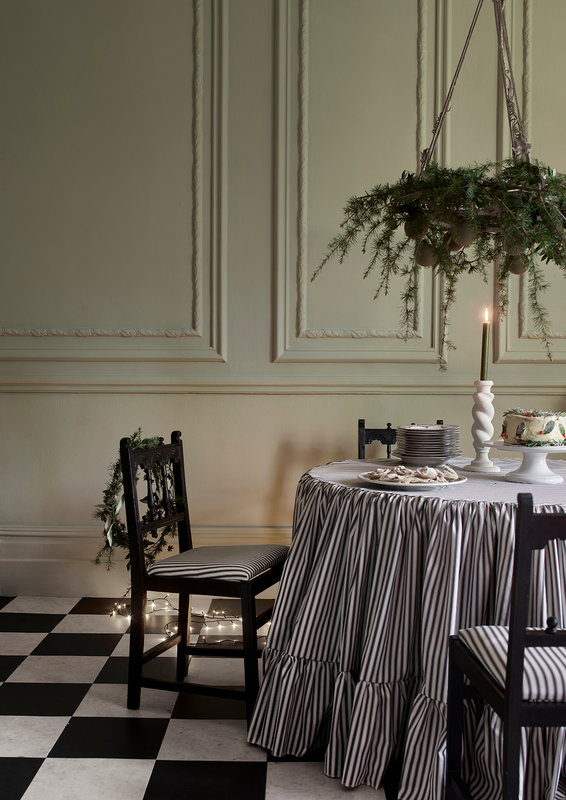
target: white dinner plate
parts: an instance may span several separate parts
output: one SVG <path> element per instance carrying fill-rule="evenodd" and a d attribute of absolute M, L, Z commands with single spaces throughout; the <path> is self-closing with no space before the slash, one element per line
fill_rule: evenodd
<path fill-rule="evenodd" d="M 381 481 L 370 477 L 371 473 L 367 472 L 358 475 L 359 479 L 366 481 L 379 488 L 398 489 L 404 489 L 413 491 L 424 491 L 432 489 L 438 489 L 450 486 L 462 484 L 466 482 L 468 478 L 462 478 L 453 481 L 422 483 L 414 483 L 391 481 Z"/>

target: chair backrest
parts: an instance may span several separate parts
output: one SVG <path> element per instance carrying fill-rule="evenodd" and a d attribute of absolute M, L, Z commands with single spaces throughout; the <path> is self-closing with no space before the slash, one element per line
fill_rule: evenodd
<path fill-rule="evenodd" d="M 365 419 L 358 419 L 358 459 L 362 460 L 365 459 L 365 446 L 375 441 L 379 441 L 387 447 L 387 458 L 391 457 L 391 446 L 396 443 L 396 429 L 391 428 L 391 423 L 388 422 L 386 428 L 366 428 L 365 423 Z"/>
<path fill-rule="evenodd" d="M 531 591 L 532 553 L 544 549 L 549 542 L 556 539 L 566 540 L 566 513 L 533 513 L 533 496 L 529 493 L 519 493 L 515 531 L 515 547 L 512 584 L 506 681 L 506 691 L 509 696 L 522 697 L 524 654 L 525 647 L 566 647 L 566 630 L 557 631 L 558 620 L 552 616 L 547 619 L 547 629 L 527 630 Z"/>
<path fill-rule="evenodd" d="M 161 438 L 157 447 L 132 449 L 129 437 L 120 441 L 120 455 L 123 478 L 126 519 L 129 543 L 129 555 L 132 585 L 144 580 L 147 568 L 161 551 L 170 546 L 168 537 L 177 530 L 180 551 L 192 548 L 191 533 L 184 471 L 183 448 L 180 431 L 174 431 L 171 435 L 171 444 L 165 444 Z"/>

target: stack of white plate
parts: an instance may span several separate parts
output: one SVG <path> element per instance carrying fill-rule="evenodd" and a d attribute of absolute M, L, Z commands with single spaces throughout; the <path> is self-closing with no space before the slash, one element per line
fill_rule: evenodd
<path fill-rule="evenodd" d="M 459 426 L 440 424 L 413 424 L 397 427 L 397 448 L 394 454 L 402 460 L 405 464 L 413 466 L 436 466 L 444 464 L 451 458 L 461 454 L 459 446 Z"/>

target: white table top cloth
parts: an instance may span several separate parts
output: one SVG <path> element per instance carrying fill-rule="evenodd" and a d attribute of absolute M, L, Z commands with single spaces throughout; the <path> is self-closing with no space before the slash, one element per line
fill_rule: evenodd
<path fill-rule="evenodd" d="M 315 468 L 301 478 L 297 489 L 291 550 L 280 585 L 264 658 L 264 675 L 248 740 L 269 749 L 275 756 L 301 756 L 316 747 L 325 748 L 325 772 L 349 787 L 365 784 L 378 788 L 391 764 L 401 765 L 399 800 L 443 800 L 448 636 L 462 627 L 508 623 L 516 493 L 530 491 L 538 510 L 566 510 L 566 484 L 529 485 L 506 482 L 502 475 L 518 466 L 517 459 L 501 459 L 502 474 L 462 473 L 467 483 L 423 491 L 375 489 L 357 476 L 375 467 L 376 461 L 345 461 Z M 531 624 L 541 624 L 552 613 L 563 625 L 566 620 L 566 555 L 562 542 L 542 553 L 535 566 Z M 558 786 L 564 746 L 563 729 L 549 732 L 542 743 L 525 738 L 525 800 L 541 800 Z M 498 722 L 485 716 L 480 723 L 470 715 L 468 736 L 474 736 L 475 763 L 467 766 L 477 774 L 474 797 L 484 800 L 497 796 L 498 771 L 490 729 Z M 552 460 L 552 470 L 566 477 L 566 460 Z M 543 763 L 541 753 L 550 750 L 556 757 Z M 469 463 L 464 459 L 454 459 L 453 466 Z"/>

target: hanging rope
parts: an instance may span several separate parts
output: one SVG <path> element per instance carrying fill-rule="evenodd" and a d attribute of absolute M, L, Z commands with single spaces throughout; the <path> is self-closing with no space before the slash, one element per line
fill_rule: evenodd
<path fill-rule="evenodd" d="M 511 141 L 512 153 L 514 161 L 523 159 L 529 162 L 529 155 L 530 145 L 527 141 L 519 108 L 515 83 L 511 63 L 511 57 L 505 17 L 503 10 L 505 0 L 493 0 L 498 43 L 499 62 L 503 82 Z"/>
<path fill-rule="evenodd" d="M 511 139 L 512 152 L 514 160 L 523 159 L 528 161 L 530 145 L 526 138 L 518 105 L 515 83 L 512 70 L 509 44 L 505 19 L 503 11 L 505 0 L 493 0 L 498 44 L 499 61 L 503 82 Z M 443 123 L 448 112 L 456 84 L 483 4 L 483 0 L 479 0 L 448 92 L 443 107 L 434 125 L 432 139 L 429 147 L 422 151 L 420 171 L 424 170 L 429 165 L 435 150 Z"/>
<path fill-rule="evenodd" d="M 455 87 L 464 61 L 473 32 L 483 4 L 483 0 L 479 0 L 472 20 L 458 64 L 443 106 L 433 128 L 433 133 L 432 140 L 428 148 L 424 150 L 421 155 L 421 171 L 425 169 L 430 162 L 436 146 L 444 120 L 447 114 Z"/>

